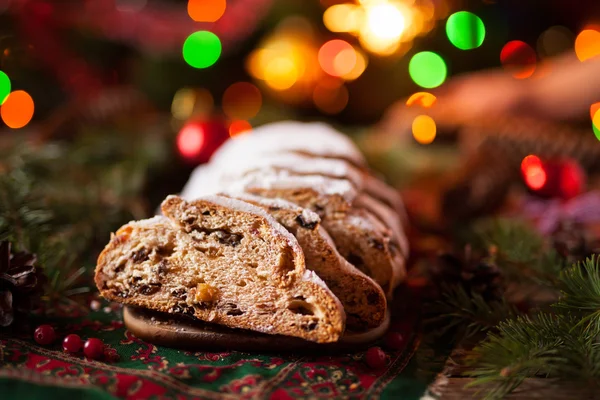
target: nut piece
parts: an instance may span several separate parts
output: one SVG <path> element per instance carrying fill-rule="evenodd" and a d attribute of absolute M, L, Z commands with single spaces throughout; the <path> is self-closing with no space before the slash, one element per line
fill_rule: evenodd
<path fill-rule="evenodd" d="M 203 283 L 198 283 L 196 289 L 195 300 L 200 303 L 201 302 L 205 303 L 212 302 L 216 300 L 218 295 L 218 289 L 207 284 Z"/>

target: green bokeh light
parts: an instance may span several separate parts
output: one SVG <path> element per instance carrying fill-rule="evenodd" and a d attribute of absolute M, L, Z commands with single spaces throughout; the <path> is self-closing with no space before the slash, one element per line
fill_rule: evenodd
<path fill-rule="evenodd" d="M 199 31 L 191 34 L 184 43 L 183 48 L 183 58 L 189 65 L 195 68 L 206 68 L 211 66 L 217 61 L 221 54 L 222 49 L 220 40 L 214 33 L 207 31 Z"/>
<path fill-rule="evenodd" d="M 11 91 L 11 82 L 9 78 L 4 72 L 0 71 L 0 105 L 3 104 L 6 99 L 10 93 Z"/>
<path fill-rule="evenodd" d="M 448 18 L 446 25 L 446 32 L 449 40 L 453 45 L 462 50 L 469 50 L 479 47 L 483 43 L 485 36 L 485 27 L 482 20 L 475 14 L 465 11 L 461 11 L 453 14 Z"/>
<path fill-rule="evenodd" d="M 600 140 L 600 127 L 596 127 L 596 126 L 593 122 L 592 125 L 593 131 L 597 139 Z"/>
<path fill-rule="evenodd" d="M 443 59 L 437 53 L 425 51 L 415 54 L 410 61 L 409 66 L 409 73 L 414 82 L 418 85 L 425 88 L 434 88 L 440 85 L 445 81 L 447 74 L 447 68 Z"/>

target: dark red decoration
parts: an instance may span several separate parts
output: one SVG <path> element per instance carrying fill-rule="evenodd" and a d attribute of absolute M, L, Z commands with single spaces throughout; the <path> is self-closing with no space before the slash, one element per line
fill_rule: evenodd
<path fill-rule="evenodd" d="M 54 329 L 51 325 L 44 324 L 37 327 L 34 333 L 34 339 L 38 344 L 43 345 L 48 345 L 53 343 L 56 339 L 56 334 Z"/>
<path fill-rule="evenodd" d="M 80 351 L 82 346 L 82 341 L 79 335 L 75 334 L 68 334 L 63 341 L 63 350 L 67 352 L 72 354 L 76 353 Z"/>
<path fill-rule="evenodd" d="M 543 160 L 535 155 L 529 155 L 522 160 L 521 167 L 521 172 L 524 180 L 528 188 L 534 193 L 543 197 L 556 197 L 567 200 L 576 197 L 584 191 L 586 182 L 586 177 L 585 173 L 579 164 L 572 160 Z"/>
<path fill-rule="evenodd" d="M 97 338 L 91 338 L 86 341 L 84 345 L 83 350 L 85 356 L 91 359 L 95 359 L 96 360 L 102 358 L 104 350 L 104 345 L 103 341 Z"/>
<path fill-rule="evenodd" d="M 385 339 L 385 343 L 387 348 L 395 350 L 399 350 L 405 347 L 405 340 L 403 335 L 397 332 L 394 332 L 390 331 L 386 334 Z"/>
<path fill-rule="evenodd" d="M 194 165 L 208 161 L 210 157 L 223 142 L 229 138 L 228 130 L 224 121 L 219 119 L 213 119 L 208 121 L 196 120 L 189 121 L 183 125 L 177 136 L 176 143 L 178 151 L 184 160 Z"/>
<path fill-rule="evenodd" d="M 386 364 L 386 355 L 384 351 L 379 347 L 372 347 L 367 350 L 365 356 L 365 360 L 368 366 L 374 369 L 378 369 L 383 368 Z"/>

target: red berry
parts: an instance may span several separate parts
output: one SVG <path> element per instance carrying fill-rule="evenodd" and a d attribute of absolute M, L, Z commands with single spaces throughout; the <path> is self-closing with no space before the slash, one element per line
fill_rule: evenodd
<path fill-rule="evenodd" d="M 372 347 L 367 350 L 365 356 L 365 360 L 368 366 L 374 369 L 380 369 L 386 365 L 386 355 L 384 351 L 379 347 Z"/>
<path fill-rule="evenodd" d="M 400 333 L 391 331 L 386 334 L 385 339 L 385 343 L 388 348 L 396 350 L 399 350 L 403 348 L 405 343 L 404 337 Z"/>
<path fill-rule="evenodd" d="M 101 339 L 94 338 L 90 338 L 85 342 L 83 351 L 85 356 L 91 359 L 99 359 L 103 356 L 104 350 L 104 345 Z"/>
<path fill-rule="evenodd" d="M 63 341 L 63 350 L 69 353 L 76 353 L 80 351 L 82 346 L 82 341 L 78 334 L 68 334 Z"/>
<path fill-rule="evenodd" d="M 52 343 L 56 340 L 56 334 L 54 328 L 49 325 L 45 324 L 37 327 L 34 333 L 34 339 L 38 344 L 43 345 L 48 345 Z"/>

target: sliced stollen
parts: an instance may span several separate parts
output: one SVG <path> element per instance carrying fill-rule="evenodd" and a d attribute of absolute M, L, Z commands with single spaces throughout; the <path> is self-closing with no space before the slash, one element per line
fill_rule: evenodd
<path fill-rule="evenodd" d="M 324 280 L 327 285 L 342 303 L 347 317 L 347 327 L 354 331 L 378 327 L 384 320 L 387 303 L 382 289 L 371 279 L 345 260 L 338 252 L 332 240 L 324 228 L 320 227 L 321 219 L 316 213 L 281 199 L 268 199 L 263 197 L 246 194 L 226 194 L 229 196 L 237 198 L 262 208 L 269 213 L 291 233 L 296 237 L 304 253 L 306 266 Z"/>
<path fill-rule="evenodd" d="M 363 156 L 351 140 L 345 135 L 326 124 L 316 122 L 306 123 L 291 121 L 284 121 L 264 125 L 253 130 L 251 134 L 238 136 L 224 143 L 211 157 L 211 163 L 234 162 L 248 158 L 254 158 L 258 155 L 273 154 L 292 151 L 293 152 L 315 155 L 326 158 L 344 159 L 357 166 L 364 167 L 366 162 Z"/>
<path fill-rule="evenodd" d="M 305 268 L 304 255 L 296 239 L 262 209 L 238 200 L 217 196 L 209 196 L 190 203 L 171 195 L 163 203 L 163 212 L 171 218 L 159 217 L 127 224 L 116 233 L 99 257 L 94 280 L 102 295 L 108 299 L 163 312 L 187 314 L 205 321 L 272 334 L 294 336 L 317 342 L 333 342 L 338 340 L 344 329 L 345 314 L 339 301 L 317 275 Z"/>

